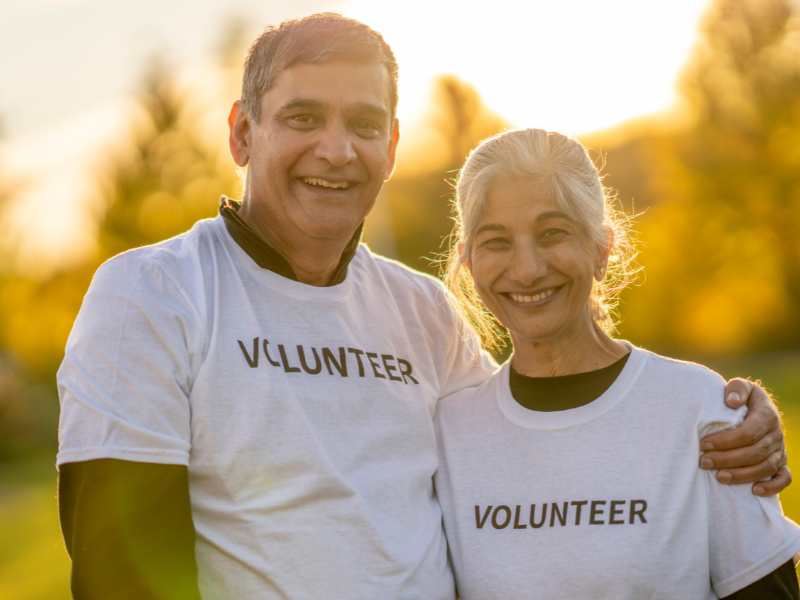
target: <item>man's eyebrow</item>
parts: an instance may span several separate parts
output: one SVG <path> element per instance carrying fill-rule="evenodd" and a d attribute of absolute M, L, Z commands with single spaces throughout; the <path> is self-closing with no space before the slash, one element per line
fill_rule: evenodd
<path fill-rule="evenodd" d="M 317 110 L 324 108 L 324 103 L 310 99 L 297 98 L 295 99 L 291 99 L 280 108 L 280 112 L 298 109 Z"/>
<path fill-rule="evenodd" d="M 347 113 L 366 115 L 381 119 L 388 119 L 389 113 L 385 107 L 367 102 L 359 102 L 347 107 Z M 300 109 L 305 110 L 313 110 L 317 111 L 322 110 L 326 107 L 326 104 L 317 100 L 302 98 L 296 98 L 290 100 L 282 106 L 279 112 L 283 112 Z"/>
<path fill-rule="evenodd" d="M 348 112 L 364 115 L 364 114 L 381 119 L 388 119 L 389 113 L 385 107 L 370 103 L 360 102 L 348 107 Z"/>

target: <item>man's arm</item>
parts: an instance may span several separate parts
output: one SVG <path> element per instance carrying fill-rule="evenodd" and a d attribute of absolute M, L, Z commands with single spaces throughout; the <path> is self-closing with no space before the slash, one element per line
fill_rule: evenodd
<path fill-rule="evenodd" d="M 195 534 L 190 508 L 187 467 L 180 465 L 141 463 L 110 459 L 61 464 L 59 478 L 59 507 L 61 526 L 67 550 L 72 560 L 71 588 L 75 600 L 161 599 L 180 600 L 199 600 L 194 544 Z"/>
<path fill-rule="evenodd" d="M 733 409 L 747 403 L 748 413 L 744 421 L 739 427 L 705 437 L 702 442 L 701 468 L 718 470 L 717 479 L 724 484 L 753 483 L 753 494 L 767 496 L 777 494 L 791 483 L 791 475 L 787 466 L 782 425 L 777 407 L 759 384 L 737 378 L 729 381 L 725 388 L 726 403 Z"/>
<path fill-rule="evenodd" d="M 768 575 L 743 589 L 725 597 L 729 600 L 796 600 L 800 598 L 800 591 L 793 561 L 790 560 Z"/>

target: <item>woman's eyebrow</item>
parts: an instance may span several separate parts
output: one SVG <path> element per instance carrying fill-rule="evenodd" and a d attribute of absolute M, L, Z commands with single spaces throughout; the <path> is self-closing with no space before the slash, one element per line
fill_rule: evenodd
<path fill-rule="evenodd" d="M 553 219 L 560 218 L 571 221 L 575 220 L 565 213 L 561 211 L 548 211 L 538 215 L 536 218 L 537 222 L 549 219 Z"/>
<path fill-rule="evenodd" d="M 503 225 L 497 224 L 489 223 L 479 226 L 475 231 L 473 235 L 477 235 L 483 232 L 488 231 L 494 231 L 503 232 L 507 229 Z"/>

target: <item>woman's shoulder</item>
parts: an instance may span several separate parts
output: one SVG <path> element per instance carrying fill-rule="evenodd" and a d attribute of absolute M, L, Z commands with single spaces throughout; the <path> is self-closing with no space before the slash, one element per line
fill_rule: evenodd
<path fill-rule="evenodd" d="M 647 359 L 646 368 L 646 379 L 649 385 L 663 396 L 664 403 L 673 409 L 695 417 L 698 429 L 703 434 L 737 425 L 745 417 L 746 407 L 734 410 L 727 407 L 724 402 L 725 379 L 718 372 L 707 366 L 699 363 L 661 355 L 651 351 L 639 348 L 637 351 L 644 353 Z"/>

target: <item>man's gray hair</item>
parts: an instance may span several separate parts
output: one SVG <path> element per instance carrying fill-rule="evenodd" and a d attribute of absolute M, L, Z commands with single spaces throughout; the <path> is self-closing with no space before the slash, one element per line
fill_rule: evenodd
<path fill-rule="evenodd" d="M 268 27 L 252 44 L 245 63 L 242 86 L 241 99 L 249 116 L 258 121 L 260 117 L 262 97 L 273 85 L 280 73 L 296 64 L 318 64 L 338 60 L 385 65 L 389 78 L 390 115 L 395 116 L 398 95 L 397 90 L 398 68 L 393 52 L 381 35 L 363 23 L 335 13 L 318 13 L 299 19 L 284 22 L 276 27 Z"/>

